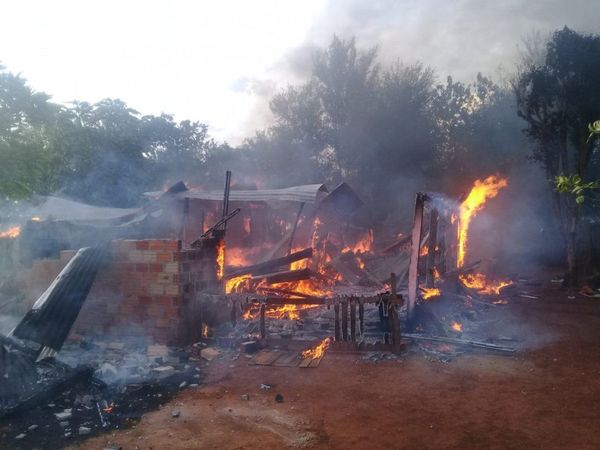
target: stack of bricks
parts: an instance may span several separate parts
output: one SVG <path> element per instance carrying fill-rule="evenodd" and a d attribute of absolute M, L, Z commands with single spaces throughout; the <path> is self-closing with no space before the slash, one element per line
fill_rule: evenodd
<path fill-rule="evenodd" d="M 124 337 L 146 337 L 155 343 L 168 344 L 181 343 L 188 333 L 186 329 L 189 325 L 185 317 L 185 301 L 197 289 L 217 289 L 219 284 L 216 280 L 216 252 L 205 249 L 181 251 L 181 242 L 176 240 L 123 240 L 112 242 L 112 257 L 106 267 L 99 272 L 88 297 L 73 328 L 72 335 L 76 336 L 90 332 Z"/>

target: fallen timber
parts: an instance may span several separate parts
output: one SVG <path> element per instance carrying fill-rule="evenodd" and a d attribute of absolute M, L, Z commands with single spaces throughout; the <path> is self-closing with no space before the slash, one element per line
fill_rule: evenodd
<path fill-rule="evenodd" d="M 517 348 L 504 346 L 478 341 L 455 338 L 432 336 L 428 336 L 419 334 L 403 333 L 402 336 L 408 338 L 415 340 L 438 342 L 482 348 L 507 353 L 515 353 Z"/>
<path fill-rule="evenodd" d="M 287 282 L 299 281 L 309 279 L 313 276 L 313 272 L 309 269 L 301 269 L 299 270 L 290 270 L 265 274 L 261 275 L 254 276 L 249 279 L 252 281 L 259 282 L 264 281 L 269 284 L 273 284 Z"/>
<path fill-rule="evenodd" d="M 273 259 L 245 267 L 236 269 L 225 273 L 225 278 L 228 279 L 250 274 L 255 275 L 262 275 L 271 272 L 284 265 L 287 265 L 300 260 L 312 257 L 313 250 L 311 247 L 295 252 L 283 257 Z"/>

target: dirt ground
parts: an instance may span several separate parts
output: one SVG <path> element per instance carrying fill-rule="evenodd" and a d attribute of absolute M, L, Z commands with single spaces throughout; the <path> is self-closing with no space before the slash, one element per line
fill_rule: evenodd
<path fill-rule="evenodd" d="M 357 354 L 328 353 L 317 368 L 310 369 L 249 366 L 244 356 L 234 361 L 227 353 L 204 368 L 206 377 L 200 389 L 183 391 L 176 399 L 159 410 L 147 414 L 135 428 L 91 439 L 80 445 L 84 449 L 102 449 L 108 443 L 116 443 L 124 449 L 270 449 L 293 448 L 334 449 L 600 449 L 600 299 L 578 297 L 571 301 L 563 290 L 540 288 L 540 300 L 512 299 L 507 306 L 528 337 L 523 350 L 511 356 L 479 351 L 459 356 L 448 363 L 430 360 L 419 353 L 410 353 L 397 360 L 376 362 L 363 359 Z M 272 390 L 260 390 L 260 383 L 274 384 Z M 274 402 L 276 393 L 284 395 L 283 403 Z M 180 417 L 171 417 L 174 410 L 180 410 Z M 240 397 L 249 393 L 249 402 Z"/>

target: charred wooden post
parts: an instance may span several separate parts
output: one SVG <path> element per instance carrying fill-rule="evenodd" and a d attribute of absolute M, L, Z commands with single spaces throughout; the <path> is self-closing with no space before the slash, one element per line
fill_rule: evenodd
<path fill-rule="evenodd" d="M 432 209 L 430 215 L 428 250 L 426 265 L 426 285 L 429 289 L 435 287 L 435 280 L 436 258 L 437 254 L 436 250 L 437 246 L 438 214 L 437 209 Z"/>
<path fill-rule="evenodd" d="M 348 302 L 345 300 L 341 302 L 342 310 L 342 340 L 347 342 L 348 338 Z"/>
<path fill-rule="evenodd" d="M 293 243 L 294 238 L 296 233 L 299 221 L 305 204 L 306 203 L 302 202 L 299 207 L 292 231 L 291 232 L 288 246 L 288 250 L 287 254 L 289 255 L 292 253 Z"/>
<path fill-rule="evenodd" d="M 446 243 L 447 239 L 447 234 L 448 222 L 442 218 L 442 220 L 438 222 L 439 233 L 440 239 L 439 237 L 438 265 L 437 269 L 442 276 L 446 271 L 447 266 L 446 262 L 447 256 L 447 247 Z"/>
<path fill-rule="evenodd" d="M 390 302 L 389 307 L 389 318 L 391 326 L 391 336 L 392 352 L 398 354 L 401 350 L 401 339 L 399 318 L 397 308 L 395 302 Z"/>
<path fill-rule="evenodd" d="M 260 305 L 260 333 L 261 339 L 265 339 L 266 337 L 266 306 L 264 303 Z"/>
<path fill-rule="evenodd" d="M 222 218 L 225 219 L 229 214 L 229 199 L 230 193 L 231 175 L 231 171 L 227 170 L 226 173 L 226 178 L 224 190 L 224 196 L 223 205 Z M 226 231 L 227 222 L 225 221 L 222 226 L 223 231 Z"/>
<path fill-rule="evenodd" d="M 237 322 L 237 303 L 234 299 L 231 303 L 230 318 L 232 325 L 235 326 Z"/>
<path fill-rule="evenodd" d="M 356 298 L 351 298 L 350 301 L 350 337 L 352 342 L 356 342 Z"/>
<path fill-rule="evenodd" d="M 390 273 L 390 299 L 388 307 L 389 307 L 389 318 L 391 335 L 392 351 L 399 354 L 401 347 L 400 324 L 397 305 L 401 304 L 401 299 L 398 299 L 397 292 L 397 277 L 395 273 Z"/>
<path fill-rule="evenodd" d="M 340 307 L 339 302 L 336 301 L 334 305 L 334 337 L 336 342 L 340 342 Z"/>
<path fill-rule="evenodd" d="M 411 330 L 414 325 L 415 307 L 417 295 L 418 283 L 418 270 L 420 247 L 422 232 L 423 213 L 425 197 L 424 193 L 417 193 L 416 197 L 414 219 L 412 233 L 411 255 L 408 276 L 408 292 L 407 321 L 408 329 Z"/>
<path fill-rule="evenodd" d="M 365 335 L 364 334 L 364 305 L 362 300 L 359 300 L 358 310 L 359 316 L 359 328 L 361 336 Z"/>

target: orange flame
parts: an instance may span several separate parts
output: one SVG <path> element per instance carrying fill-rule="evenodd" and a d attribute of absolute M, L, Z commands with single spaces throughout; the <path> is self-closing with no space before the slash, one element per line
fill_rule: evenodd
<path fill-rule="evenodd" d="M 222 279 L 224 274 L 225 256 L 225 243 L 223 239 L 221 239 L 218 244 L 217 247 L 217 277 L 220 281 Z"/>
<path fill-rule="evenodd" d="M 301 355 L 303 359 L 310 358 L 317 359 L 322 357 L 328 348 L 330 344 L 330 338 L 326 338 L 316 346 L 310 349 L 303 351 Z"/>
<path fill-rule="evenodd" d="M 281 319 L 296 320 L 300 320 L 300 311 L 307 309 L 318 307 L 320 305 L 293 305 L 289 304 L 267 309 L 264 314 L 268 318 Z M 252 305 L 249 309 L 245 311 L 242 317 L 245 320 L 255 319 L 259 316 L 260 308 L 256 305 Z"/>
<path fill-rule="evenodd" d="M 461 323 L 454 321 L 453 321 L 451 325 L 452 330 L 453 330 L 457 332 L 461 332 L 463 331 L 463 327 Z"/>
<path fill-rule="evenodd" d="M 245 249 L 237 247 L 229 248 L 227 248 L 226 261 L 228 266 L 238 266 L 242 267 L 251 264 L 247 256 L 248 252 Z"/>
<path fill-rule="evenodd" d="M 465 286 L 472 289 L 476 289 L 478 293 L 491 295 L 492 294 L 499 295 L 502 288 L 513 284 L 513 282 L 509 280 L 499 281 L 488 281 L 486 275 L 479 273 L 472 274 L 464 274 L 459 276 L 459 278 L 463 284 Z"/>
<path fill-rule="evenodd" d="M 427 300 L 433 297 L 441 296 L 441 292 L 439 288 L 431 288 L 421 287 L 422 293 L 422 298 L 423 300 Z"/>
<path fill-rule="evenodd" d="M 501 189 L 508 185 L 507 179 L 494 176 L 489 176 L 484 181 L 476 180 L 466 200 L 461 203 L 459 210 L 458 233 L 458 244 L 457 267 L 461 267 L 464 265 L 467 249 L 468 234 L 470 223 L 474 216 L 480 211 L 487 200 L 495 197 Z"/>
<path fill-rule="evenodd" d="M 366 235 L 359 239 L 357 242 L 350 246 L 350 245 L 345 246 L 341 253 L 352 252 L 356 254 L 367 253 L 372 253 L 373 249 L 373 245 L 374 239 L 373 230 L 369 229 L 366 234 Z"/>
<path fill-rule="evenodd" d="M 243 275 L 226 280 L 225 287 L 225 292 L 228 293 L 238 292 L 242 291 L 247 284 L 246 282 L 251 278 L 251 275 Z"/>
<path fill-rule="evenodd" d="M 420 248 L 419 256 L 422 257 L 427 256 L 429 252 L 429 250 L 428 246 L 424 246 Z"/>
<path fill-rule="evenodd" d="M 15 238 L 19 236 L 21 232 L 21 227 L 19 226 L 14 226 L 4 231 L 0 232 L 0 238 Z"/>

